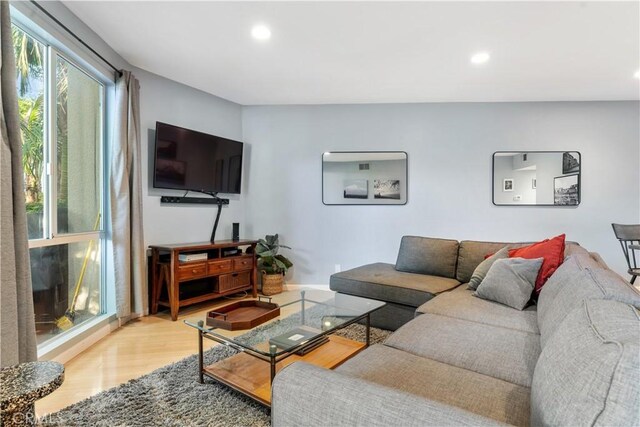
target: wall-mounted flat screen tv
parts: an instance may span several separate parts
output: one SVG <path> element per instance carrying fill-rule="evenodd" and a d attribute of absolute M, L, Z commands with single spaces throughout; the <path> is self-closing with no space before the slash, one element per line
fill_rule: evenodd
<path fill-rule="evenodd" d="M 156 122 L 156 128 L 154 173 L 154 187 L 159 188 L 196 191 L 210 193 L 240 194 L 241 190 L 243 143 L 220 137 L 160 122 Z"/>

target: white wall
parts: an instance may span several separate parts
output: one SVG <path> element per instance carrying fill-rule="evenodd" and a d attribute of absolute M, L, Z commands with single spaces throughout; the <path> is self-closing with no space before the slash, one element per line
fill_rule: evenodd
<path fill-rule="evenodd" d="M 376 261 L 395 262 L 401 235 L 408 234 L 465 239 L 514 241 L 542 239 L 565 232 L 568 239 L 578 241 L 589 250 L 599 252 L 612 267 L 622 273 L 626 270 L 621 251 L 611 229 L 611 222 L 636 223 L 640 220 L 640 175 L 637 162 L 640 157 L 639 102 L 497 103 L 311 106 L 282 106 L 244 107 L 243 112 L 243 140 L 251 144 L 246 207 L 248 235 L 258 236 L 277 232 L 281 234 L 283 243 L 294 247 L 293 258 L 296 265 L 290 282 L 325 285 L 338 263 L 345 269 Z M 491 163 L 493 151 L 580 151 L 582 155 L 582 201 L 580 207 L 496 207 L 491 202 Z M 403 206 L 324 206 L 321 195 L 321 154 L 326 151 L 347 151 L 352 150 L 402 150 L 408 152 L 409 170 L 408 204 Z"/>
<path fill-rule="evenodd" d="M 134 69 L 134 74 L 140 80 L 141 94 L 142 154 L 144 227 L 146 244 L 185 243 L 208 241 L 213 226 L 217 205 L 186 205 L 160 204 L 161 195 L 182 196 L 185 191 L 179 191 L 153 188 L 153 156 L 156 120 L 167 123 L 235 140 L 242 140 L 242 106 L 140 69 Z M 232 222 L 241 222 L 241 237 L 244 236 L 245 223 L 243 195 L 220 195 L 230 199 L 230 204 L 223 208 L 216 239 L 230 239 L 232 235 Z M 195 193 L 189 194 L 194 197 L 209 197 Z M 243 175 L 243 193 L 247 181 Z M 245 145 L 245 158 L 250 150 Z"/>

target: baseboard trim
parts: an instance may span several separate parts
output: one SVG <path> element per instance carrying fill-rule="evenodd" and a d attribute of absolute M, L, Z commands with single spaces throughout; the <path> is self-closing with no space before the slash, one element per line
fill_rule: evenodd
<path fill-rule="evenodd" d="M 293 290 L 308 289 L 329 290 L 329 285 L 327 284 L 323 285 L 309 284 L 286 284 L 285 286 L 286 290 Z"/>
<path fill-rule="evenodd" d="M 119 322 L 115 315 L 111 315 L 99 320 L 94 324 L 89 326 L 60 344 L 54 343 L 50 345 L 46 345 L 38 350 L 38 360 L 49 360 L 58 362 L 64 364 L 83 352 L 108 335 L 119 327 Z"/>

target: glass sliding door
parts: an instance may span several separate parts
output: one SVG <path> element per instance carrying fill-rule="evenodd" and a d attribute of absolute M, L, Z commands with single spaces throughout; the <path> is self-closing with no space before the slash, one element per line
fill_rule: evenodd
<path fill-rule="evenodd" d="M 23 143 L 23 158 L 34 303 L 38 343 L 41 344 L 103 313 L 104 307 L 103 217 L 104 85 L 90 74 L 51 47 L 40 41 L 26 31 L 14 25 L 13 37 L 18 67 L 18 85 Z"/>
<path fill-rule="evenodd" d="M 55 129 L 57 140 L 56 146 L 57 174 L 55 183 L 57 227 L 57 234 L 94 232 L 99 229 L 101 208 L 102 168 L 102 123 L 103 113 L 101 108 L 103 87 L 95 80 L 60 56 L 56 56 L 56 116 Z"/>

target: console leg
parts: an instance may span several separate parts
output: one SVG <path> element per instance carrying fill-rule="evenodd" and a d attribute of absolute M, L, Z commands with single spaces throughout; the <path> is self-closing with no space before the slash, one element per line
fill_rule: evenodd
<path fill-rule="evenodd" d="M 172 321 L 176 321 L 178 316 L 179 306 L 179 287 L 177 270 L 178 260 L 178 253 L 174 251 L 171 256 L 171 272 L 170 281 L 168 289 L 171 317 Z"/>
<path fill-rule="evenodd" d="M 159 285 L 159 277 L 163 273 L 158 274 L 159 267 L 159 255 L 157 249 L 152 249 L 152 282 L 151 303 L 150 314 L 156 314 L 158 309 L 158 305 Z"/>

